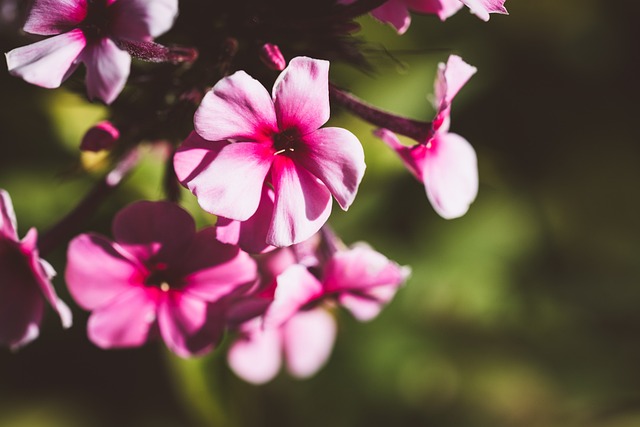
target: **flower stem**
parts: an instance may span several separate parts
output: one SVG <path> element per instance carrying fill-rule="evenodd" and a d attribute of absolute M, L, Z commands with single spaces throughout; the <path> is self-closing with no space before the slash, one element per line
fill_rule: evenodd
<path fill-rule="evenodd" d="M 38 247 L 42 256 L 45 256 L 61 244 L 72 237 L 81 227 L 85 220 L 91 216 L 101 204 L 106 197 L 112 193 L 115 189 L 124 179 L 137 163 L 138 159 L 138 151 L 134 149 L 125 154 L 111 171 L 101 179 L 76 207 L 56 224 L 44 233 L 39 240 Z"/>
<path fill-rule="evenodd" d="M 330 99 L 364 120 L 372 124 L 377 126 L 411 138 L 422 144 L 433 136 L 432 123 L 420 121 L 398 116 L 394 114 L 381 110 L 369 104 L 353 95 L 330 84 L 329 89 L 330 95 Z"/>

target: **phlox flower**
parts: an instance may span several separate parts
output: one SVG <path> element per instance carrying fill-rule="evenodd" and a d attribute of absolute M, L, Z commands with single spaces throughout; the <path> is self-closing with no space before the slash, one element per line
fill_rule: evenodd
<path fill-rule="evenodd" d="M 241 70 L 220 80 L 204 98 L 194 117 L 195 130 L 201 139 L 189 138 L 177 151 L 174 161 L 177 176 L 196 196 L 201 207 L 208 212 L 231 220 L 246 221 L 253 217 L 256 222 L 266 226 L 266 244 L 281 247 L 304 241 L 316 232 L 327 220 L 331 213 L 331 195 L 345 211 L 354 199 L 365 169 L 363 148 L 355 135 L 345 129 L 333 127 L 319 128 L 329 119 L 328 62 L 304 57 L 293 58 L 275 82 L 271 96 L 260 83 Z M 273 202 L 263 199 L 269 195 L 265 185 L 273 191 Z"/>
<path fill-rule="evenodd" d="M 131 60 L 130 54 L 118 47 L 118 41 L 147 42 L 167 31 L 172 25 L 178 11 L 178 0 L 35 0 L 25 23 L 24 32 L 46 36 L 53 36 L 27 46 L 15 49 L 5 54 L 10 74 L 23 78 L 27 82 L 46 88 L 56 88 L 73 73 L 81 62 L 85 64 L 87 92 L 90 99 L 98 98 L 108 104 L 114 101 L 122 90 L 129 75 Z"/>
<path fill-rule="evenodd" d="M 457 218 L 465 214 L 478 193 L 478 181 L 477 160 L 474 148 L 462 137 L 449 131 L 451 102 L 460 89 L 478 69 L 464 62 L 459 56 L 451 55 L 446 64 L 440 63 L 435 84 L 435 106 L 437 113 L 432 123 L 432 137 L 411 147 L 404 146 L 393 132 L 386 129 L 381 129 L 375 132 L 385 143 L 395 150 L 407 167 L 424 186 L 428 199 L 438 214 L 447 219 Z"/>
<path fill-rule="evenodd" d="M 218 242 L 211 227 L 196 232 L 194 221 L 186 211 L 172 203 L 140 201 L 128 206 L 115 216 L 113 227 L 115 242 L 96 234 L 83 234 L 72 240 L 69 246 L 66 278 L 70 293 L 81 307 L 92 311 L 87 327 L 90 340 L 102 348 L 136 347 L 143 344 L 158 330 L 165 343 L 173 352 L 182 357 L 202 354 L 212 349 L 220 340 L 226 325 L 225 299 L 238 292 L 256 279 L 256 265 L 249 255 L 233 246 Z"/>
<path fill-rule="evenodd" d="M 55 272 L 47 262 L 40 258 L 37 246 L 37 232 L 32 227 L 21 241 L 18 237 L 15 214 L 9 194 L 0 188 L 0 344 L 16 349 L 25 345 L 38 337 L 40 324 L 43 316 L 46 301 L 56 310 L 65 328 L 70 327 L 72 322 L 71 313 L 68 308 L 57 296 L 51 282 Z"/>
<path fill-rule="evenodd" d="M 279 255 L 274 266 L 282 272 L 276 275 L 271 303 L 266 310 L 263 319 L 255 319 L 241 325 L 239 338 L 231 346 L 228 356 L 229 365 L 236 374 L 247 381 L 258 384 L 271 380 L 278 372 L 284 360 L 290 373 L 296 377 L 303 378 L 311 376 L 326 363 L 331 353 L 336 334 L 336 322 L 329 309 L 334 303 L 347 308 L 358 320 L 367 321 L 377 316 L 383 306 L 391 300 L 397 289 L 409 276 L 409 269 L 396 264 L 363 243 L 348 249 L 336 251 L 323 265 L 316 265 L 314 257 L 302 256 L 312 264 L 291 263 L 285 268 L 287 259 Z M 317 278 L 311 271 L 319 272 L 321 278 Z M 279 251 L 291 251 L 287 247 Z"/>
<path fill-rule="evenodd" d="M 454 14 L 464 6 L 469 7 L 470 11 L 484 21 L 489 21 L 489 13 L 497 13 L 506 14 L 507 10 L 504 6 L 505 0 L 390 0 L 374 10 L 370 13 L 381 22 L 387 23 L 394 27 L 399 34 L 405 33 L 409 27 L 411 22 L 411 18 L 410 11 L 426 14 L 436 14 L 442 22 Z"/>

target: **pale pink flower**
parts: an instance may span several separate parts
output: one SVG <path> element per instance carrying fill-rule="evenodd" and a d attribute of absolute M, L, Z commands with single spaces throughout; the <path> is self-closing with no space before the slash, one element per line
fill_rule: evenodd
<path fill-rule="evenodd" d="M 433 137 L 410 147 L 403 145 L 394 133 L 386 129 L 377 130 L 375 134 L 397 152 L 407 167 L 424 186 L 428 199 L 438 214 L 447 219 L 457 218 L 465 214 L 477 195 L 478 189 L 478 175 L 476 154 L 471 145 L 461 136 L 448 132 L 450 120 L 450 111 L 452 99 L 473 74 L 478 70 L 466 63 L 459 56 L 451 55 L 446 64 L 440 63 L 435 85 L 435 104 L 437 114 L 432 123 Z"/>
<path fill-rule="evenodd" d="M 53 36 L 30 45 L 14 49 L 6 54 L 8 68 L 11 74 L 22 78 L 28 82 L 46 88 L 56 88 L 73 73 L 81 62 L 85 64 L 87 91 L 90 99 L 98 98 L 108 104 L 114 101 L 124 87 L 130 71 L 131 55 L 118 47 L 118 41 L 146 42 L 166 32 L 172 25 L 178 11 L 178 0 L 35 0 L 23 29 L 29 33 L 46 36 Z"/>
<path fill-rule="evenodd" d="M 504 6 L 505 0 L 389 0 L 381 6 L 373 10 L 370 14 L 383 23 L 387 23 L 394 27 L 399 34 L 405 33 L 409 27 L 411 22 L 411 18 L 410 11 L 425 14 L 436 14 L 442 22 L 454 14 L 466 5 L 470 10 L 473 13 L 483 20 L 488 22 L 490 13 L 508 14 Z"/>
<path fill-rule="evenodd" d="M 141 201 L 126 207 L 115 217 L 113 227 L 115 243 L 97 234 L 84 234 L 75 238 L 69 245 L 66 278 L 70 292 L 80 306 L 92 312 L 88 324 L 88 336 L 95 344 L 103 348 L 135 347 L 144 344 L 157 329 L 169 348 L 181 357 L 203 354 L 213 348 L 220 340 L 227 322 L 225 299 L 249 286 L 256 278 L 256 265 L 249 255 L 235 247 L 218 242 L 212 227 L 196 232 L 194 221 L 188 213 L 176 205 L 168 202 L 151 202 Z"/>
<path fill-rule="evenodd" d="M 204 98 L 194 117 L 195 130 L 203 140 L 194 147 L 188 142 L 176 152 L 174 164 L 178 178 L 195 194 L 201 207 L 211 213 L 233 220 L 246 221 L 256 214 L 263 199 L 265 183 L 274 190 L 273 208 L 265 209 L 264 215 L 268 224 L 266 243 L 275 246 L 286 246 L 305 240 L 318 231 L 330 216 L 332 195 L 343 209 L 348 209 L 354 199 L 365 169 L 363 149 L 355 135 L 345 129 L 332 127 L 320 128 L 329 119 L 328 62 L 304 57 L 291 59 L 289 66 L 278 77 L 271 96 L 260 83 L 242 71 L 220 80 Z"/>
<path fill-rule="evenodd" d="M 68 307 L 57 297 L 51 281 L 56 272 L 47 262 L 40 258 L 37 246 L 37 232 L 32 227 L 21 241 L 18 237 L 16 219 L 11 200 L 7 192 L 0 189 L 0 345 L 6 345 L 13 349 L 22 347 L 38 337 L 40 324 L 43 316 L 46 301 L 56 310 L 65 328 L 71 327 L 72 317 Z"/>

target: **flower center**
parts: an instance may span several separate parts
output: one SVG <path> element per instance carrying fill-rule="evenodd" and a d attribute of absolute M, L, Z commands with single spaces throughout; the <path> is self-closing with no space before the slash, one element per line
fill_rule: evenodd
<path fill-rule="evenodd" d="M 166 263 L 158 262 L 149 268 L 149 272 L 144 281 L 145 286 L 157 287 L 164 292 L 167 292 L 171 289 L 177 287 L 175 277 L 172 276 L 168 270 L 168 266 Z"/>
<path fill-rule="evenodd" d="M 274 154 L 276 155 L 281 154 L 285 154 L 288 152 L 294 152 L 300 136 L 298 130 L 294 128 L 290 128 L 286 130 L 279 133 L 277 133 L 273 137 L 273 145 L 276 151 Z"/>
<path fill-rule="evenodd" d="M 86 38 L 90 40 L 98 40 L 108 36 L 110 30 L 112 14 L 107 3 L 107 0 L 88 0 L 88 6 L 87 15 L 79 27 L 81 28 Z"/>

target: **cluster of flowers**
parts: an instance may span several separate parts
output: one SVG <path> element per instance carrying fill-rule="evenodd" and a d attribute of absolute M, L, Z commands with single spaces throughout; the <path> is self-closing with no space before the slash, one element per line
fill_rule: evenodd
<path fill-rule="evenodd" d="M 92 312 L 87 325 L 89 339 L 101 348 L 137 347 L 158 336 L 180 357 L 202 355 L 218 346 L 226 330 L 235 332 L 228 355 L 231 368 L 242 378 L 260 384 L 276 376 L 284 358 L 292 375 L 306 378 L 327 361 L 337 332 L 333 311 L 342 306 L 363 322 L 374 318 L 408 277 L 409 271 L 363 243 L 347 248 L 326 224 L 332 210 L 332 197 L 344 211 L 352 204 L 365 171 L 364 153 L 358 137 L 346 129 L 324 126 L 329 119 L 331 101 L 377 126 L 376 133 L 399 157 L 425 188 L 430 203 L 444 219 L 463 216 L 478 191 L 476 154 L 467 140 L 449 131 L 451 101 L 476 70 L 454 54 L 439 68 L 435 86 L 436 117 L 430 122 L 417 122 L 375 109 L 329 82 L 329 59 L 342 56 L 356 64 L 361 58 L 350 51 L 354 17 L 369 13 L 404 34 L 410 23 L 409 11 L 436 14 L 442 21 L 466 5 L 484 21 L 493 13 L 507 13 L 501 0 L 323 0 L 320 5 L 335 25 L 328 30 L 324 24 L 313 37 L 331 30 L 322 58 L 300 55 L 287 44 L 287 33 L 298 27 L 273 30 L 266 13 L 245 18 L 247 37 L 258 38 L 259 49 L 244 49 L 249 59 L 241 59 L 243 36 L 220 38 L 220 50 L 209 54 L 206 44 L 184 47 L 160 45 L 153 40 L 173 27 L 178 13 L 178 0 L 35 0 L 24 25 L 25 32 L 49 37 L 6 54 L 9 73 L 46 88 L 56 88 L 69 78 L 81 62 L 85 64 L 87 96 L 112 105 L 113 121 L 97 124 L 87 132 L 80 146 L 81 150 L 110 151 L 116 165 L 98 189 L 115 188 L 131 165 L 131 154 L 141 140 L 167 140 L 177 145 L 168 160 L 167 201 L 138 201 L 122 209 L 113 220 L 113 240 L 97 234 L 80 234 L 69 242 L 65 278 L 70 294 L 79 306 Z M 57 298 L 51 282 L 54 270 L 38 255 L 58 243 L 71 222 L 62 220 L 46 242 L 39 243 L 34 229 L 19 241 L 10 197 L 3 190 L 0 194 L 0 342 L 15 349 L 36 338 L 46 299 L 59 314 L 65 327 L 71 324 L 70 310 Z M 161 97 L 121 96 L 129 78 L 132 58 L 170 64 L 169 77 L 148 71 L 136 86 L 146 90 L 151 83 Z M 178 182 L 193 192 L 201 208 L 217 217 L 216 225 L 197 231 L 192 217 L 178 205 L 172 182 Z M 187 112 L 194 126 L 179 138 L 180 124 L 169 130 L 161 127 L 158 111 Z M 254 67 L 253 56 L 261 66 L 256 73 L 274 84 L 271 92 L 244 70 Z M 415 138 L 414 146 L 403 146 L 396 133 Z M 238 26 L 233 7 L 226 5 L 226 17 Z M 142 107 L 152 110 L 147 116 L 126 114 Z M 88 213 L 87 202 L 76 212 Z"/>

